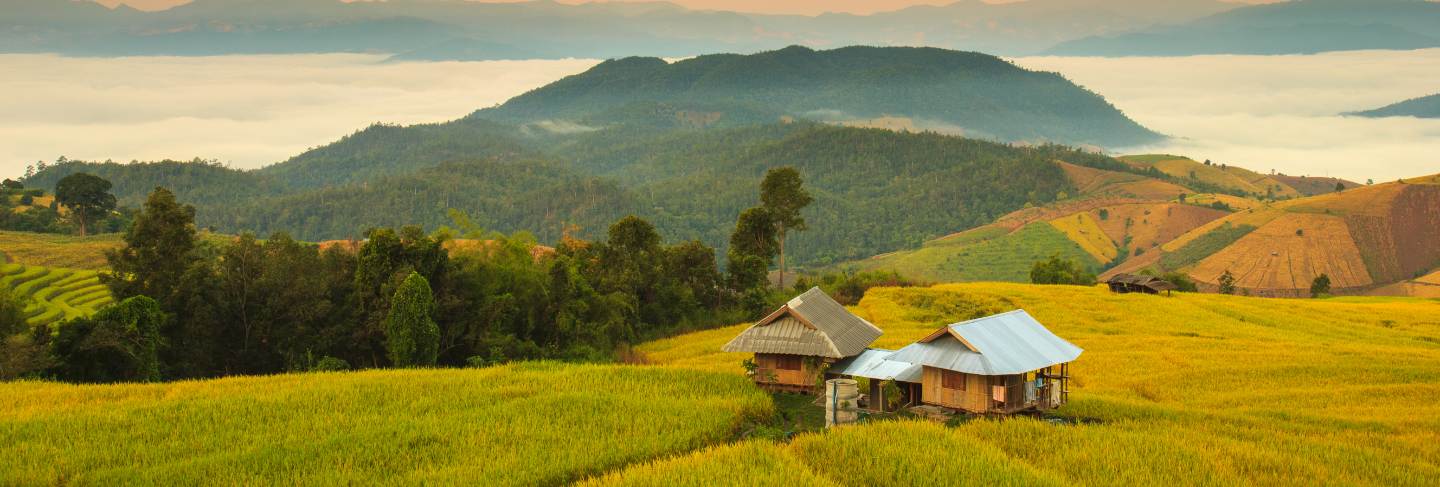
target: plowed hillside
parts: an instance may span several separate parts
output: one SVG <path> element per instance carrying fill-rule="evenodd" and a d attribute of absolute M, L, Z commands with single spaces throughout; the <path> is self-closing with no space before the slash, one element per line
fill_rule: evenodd
<path fill-rule="evenodd" d="M 1082 195 L 1100 196 L 1104 195 L 1153 200 L 1171 200 L 1182 194 L 1194 193 L 1189 188 L 1163 181 L 1138 175 L 1092 168 L 1056 161 Z"/>
<path fill-rule="evenodd" d="M 1227 269 L 1234 275 L 1237 286 L 1261 295 L 1271 290 L 1291 290 L 1308 289 L 1313 279 L 1323 273 L 1330 276 L 1333 288 L 1354 288 L 1368 286 L 1373 283 L 1360 252 L 1344 219 L 1337 216 L 1289 213 L 1281 216 L 1200 262 L 1190 274 L 1199 283 L 1218 285 L 1219 278 Z"/>
<path fill-rule="evenodd" d="M 1321 272 L 1330 276 L 1335 292 L 1358 293 L 1423 275 L 1440 265 L 1440 187 L 1431 176 L 1402 182 L 1359 187 L 1341 192 L 1264 205 L 1206 224 L 1162 246 L 1166 256 L 1158 261 L 1162 266 L 1181 267 L 1166 269 L 1187 271 L 1201 284 L 1217 285 L 1219 276 L 1227 269 L 1236 277 L 1238 287 L 1259 295 L 1306 296 L 1311 280 Z"/>
<path fill-rule="evenodd" d="M 1105 215 L 1099 209 L 1089 212 L 1099 221 L 1099 225 L 1114 242 L 1123 245 L 1128 240 L 1132 255 L 1138 250 L 1141 254 L 1148 252 L 1196 228 L 1226 216 L 1226 212 L 1210 208 L 1178 203 L 1143 203 L 1111 206 L 1103 208 Z"/>
<path fill-rule="evenodd" d="M 1142 156 L 1125 156 L 1120 159 L 1139 168 L 1152 167 L 1161 172 L 1176 178 L 1194 180 L 1232 190 L 1258 195 L 1272 194 L 1281 198 L 1300 197 L 1306 195 L 1276 177 L 1262 174 L 1240 167 L 1215 164 L 1209 165 L 1183 157 L 1167 155 L 1144 155 Z"/>
<path fill-rule="evenodd" d="M 1110 262 L 1118 255 L 1118 250 L 1114 241 L 1100 228 L 1095 219 L 1089 212 L 1082 212 L 1069 216 L 1053 220 L 1049 223 L 1064 234 L 1097 260 L 1101 262 Z"/>
<path fill-rule="evenodd" d="M 1327 177 L 1290 176 L 1283 175 L 1271 176 L 1276 180 L 1286 184 L 1305 195 L 1319 195 L 1334 192 L 1338 182 L 1347 190 L 1362 186 L 1358 183 L 1338 178 Z"/>
<path fill-rule="evenodd" d="M 1241 211 L 1258 207 L 1262 205 L 1261 201 L 1253 198 L 1241 197 L 1227 194 L 1211 193 L 1188 195 L 1187 202 L 1204 206 L 1211 205 L 1218 202 L 1230 207 L 1232 210 Z"/>

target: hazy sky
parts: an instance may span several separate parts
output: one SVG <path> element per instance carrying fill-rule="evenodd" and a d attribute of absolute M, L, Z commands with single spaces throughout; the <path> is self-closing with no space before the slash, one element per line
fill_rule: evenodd
<path fill-rule="evenodd" d="M 769 13 L 817 14 L 827 12 L 871 13 L 879 11 L 889 11 L 913 5 L 943 5 L 953 3 L 958 0 L 667 0 L 673 3 L 696 9 L 703 9 Z M 98 0 L 108 6 L 124 3 L 140 9 L 161 9 L 180 4 L 187 3 L 191 0 Z M 1232 2 L 1245 3 L 1268 3 L 1281 0 L 1227 0 Z M 507 3 L 514 0 L 472 0 L 494 3 Z M 986 0 L 990 3 L 1005 3 L 1024 0 Z M 558 0 L 562 3 L 587 3 L 583 0 Z M 652 0 L 616 0 L 620 1 L 654 1 Z"/>

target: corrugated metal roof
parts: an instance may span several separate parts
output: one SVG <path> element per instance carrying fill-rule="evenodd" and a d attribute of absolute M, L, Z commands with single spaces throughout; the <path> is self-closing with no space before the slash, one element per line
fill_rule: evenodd
<path fill-rule="evenodd" d="M 984 375 L 1002 375 L 1017 374 L 1072 361 L 1084 351 L 1080 348 L 1056 336 L 1022 309 L 947 326 L 952 335 L 946 335 L 927 343 L 910 344 L 891 355 L 886 359 L 968 373 Z M 973 351 L 965 344 L 975 347 Z M 956 336 L 965 340 L 963 344 Z"/>
<path fill-rule="evenodd" d="M 838 362 L 831 366 L 828 372 L 848 376 L 884 380 L 895 380 L 911 382 L 921 382 L 922 368 L 916 364 L 888 359 L 894 352 L 889 350 L 877 349 L 867 349 L 859 355 Z"/>
<path fill-rule="evenodd" d="M 872 342 L 883 333 L 880 329 L 853 314 L 816 287 L 791 300 L 779 310 L 747 329 L 721 349 L 730 352 L 778 353 L 837 358 L 843 358 L 860 354 Z M 796 330 L 793 326 L 799 326 L 804 331 Z M 790 318 L 790 314 L 794 315 L 800 319 Z M 803 324 L 813 325 L 813 329 Z"/>
<path fill-rule="evenodd" d="M 842 358 L 861 353 L 876 339 L 883 334 L 882 330 L 865 320 L 851 313 L 825 293 L 819 287 L 815 287 L 789 301 L 787 305 L 791 310 L 816 327 L 827 336 Z"/>
<path fill-rule="evenodd" d="M 754 325 L 728 343 L 722 350 L 731 352 L 736 351 L 830 357 L 838 355 L 833 346 L 820 331 L 810 328 L 793 317 L 786 315 L 773 320 L 764 326 Z"/>

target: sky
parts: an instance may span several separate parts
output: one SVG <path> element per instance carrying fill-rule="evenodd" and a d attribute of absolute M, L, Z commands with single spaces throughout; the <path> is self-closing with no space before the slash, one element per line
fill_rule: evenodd
<path fill-rule="evenodd" d="M 863 14 L 885 11 L 891 11 L 914 5 L 943 5 L 953 3 L 958 0 L 667 0 L 673 3 L 695 9 L 766 13 L 776 13 L 814 15 L 827 12 L 841 12 Z M 97 0 L 108 6 L 124 3 L 136 8 L 147 10 L 165 9 L 175 5 L 189 2 L 191 0 Z M 1269 3 L 1279 0 L 1227 0 L 1232 2 L 1245 3 Z M 587 3 L 583 0 L 558 0 L 562 3 Z M 991 3 L 1006 3 L 1019 0 L 985 0 Z M 472 0 L 488 2 L 505 2 L 514 0 Z M 652 0 L 614 0 L 618 1 L 654 1 Z"/>
<path fill-rule="evenodd" d="M 67 58 L 49 55 L 0 55 L 6 75 L 0 81 L 0 177 L 15 177 L 36 160 L 54 161 L 58 156 L 91 160 L 215 159 L 245 169 L 278 162 L 377 122 L 408 124 L 452 120 L 594 65 L 592 60 L 413 63 L 382 63 L 383 56 L 330 54 L 290 56 Z M 1440 120 L 1348 118 L 1337 113 L 1372 108 L 1435 92 L 1440 74 L 1440 50 L 1343 52 L 1311 56 L 1205 56 L 1174 58 L 1019 58 L 1020 66 L 1058 72 L 1101 94 L 1141 124 L 1176 138 L 1161 146 L 1129 149 L 1128 153 L 1165 152 L 1266 171 L 1273 169 L 1289 174 L 1385 180 L 1440 172 Z"/>

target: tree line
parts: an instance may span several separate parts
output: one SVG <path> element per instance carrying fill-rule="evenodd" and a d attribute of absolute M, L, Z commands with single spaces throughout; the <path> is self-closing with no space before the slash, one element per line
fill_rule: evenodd
<path fill-rule="evenodd" d="M 23 305 L 0 295 L 0 378 L 39 377 L 75 382 L 151 381 L 312 370 L 426 366 L 465 367 L 532 359 L 599 361 L 623 357 L 632 343 L 669 334 L 744 320 L 786 298 L 764 277 L 784 232 L 798 230 L 796 217 L 806 196 L 797 172 L 789 168 L 772 171 L 786 183 L 763 186 L 763 201 L 790 201 L 786 207 L 758 206 L 776 214 L 759 230 L 737 223 L 736 234 L 757 230 L 766 252 L 747 256 L 739 274 L 720 272 L 714 249 L 696 240 L 666 244 L 652 224 L 632 215 L 611 223 L 603 239 L 563 238 L 555 248 L 541 246 L 529 233 L 502 234 L 484 229 L 462 212 L 451 210 L 452 224 L 428 234 L 416 226 L 372 229 L 359 246 L 332 245 L 325 249 L 278 232 L 263 240 L 246 233 L 225 241 L 198 238 L 194 209 L 161 187 L 151 193 L 124 235 L 124 246 L 106 254 L 110 269 L 100 276 L 117 301 L 92 316 L 34 328 L 23 326 Z"/>

